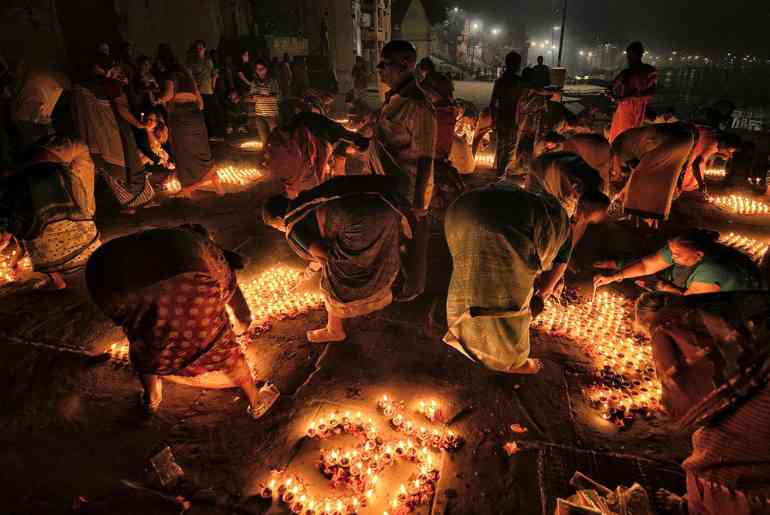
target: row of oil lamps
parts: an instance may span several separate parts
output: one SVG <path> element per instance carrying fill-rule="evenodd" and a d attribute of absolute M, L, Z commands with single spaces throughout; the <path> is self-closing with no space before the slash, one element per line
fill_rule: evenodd
<path fill-rule="evenodd" d="M 224 185 L 242 187 L 253 183 L 262 179 L 263 173 L 259 169 L 251 167 L 238 167 L 230 165 L 220 167 L 217 171 L 220 180 Z M 181 191 L 182 185 L 176 174 L 171 174 L 162 184 L 162 190 L 168 194 L 173 195 Z"/>
<path fill-rule="evenodd" d="M 710 196 L 709 201 L 720 208 L 733 213 L 743 215 L 763 215 L 770 214 L 770 205 L 764 202 L 736 194 L 724 195 Z"/>
<path fill-rule="evenodd" d="M 301 271 L 282 266 L 276 266 L 267 270 L 248 283 L 241 285 L 241 289 L 250 307 L 256 328 L 266 330 L 272 320 L 290 318 L 306 314 L 310 311 L 320 308 L 323 303 L 323 297 L 318 293 L 296 293 L 292 291 L 294 287 L 303 276 Z"/>
<path fill-rule="evenodd" d="M 620 426 L 624 425 L 637 414 L 649 415 L 660 410 L 660 384 L 655 375 L 651 347 L 648 341 L 634 337 L 631 325 L 631 313 L 626 298 L 601 291 L 591 302 L 572 304 L 563 307 L 549 301 L 545 310 L 533 323 L 533 327 L 554 336 L 565 337 L 576 342 L 591 360 L 597 376 L 597 382 L 583 390 L 584 395 L 591 405 L 600 411 L 602 416 Z"/>
<path fill-rule="evenodd" d="M 480 167 L 491 168 L 495 166 L 495 152 L 492 150 L 486 149 L 488 150 L 480 150 L 476 153 L 475 158 L 475 162 L 476 166 Z"/>
<path fill-rule="evenodd" d="M 742 235 L 731 232 L 730 233 L 721 235 L 719 241 L 725 245 L 732 247 L 747 254 L 755 261 L 760 261 L 767 251 L 770 245 L 761 241 Z"/>
<path fill-rule="evenodd" d="M 308 423 L 305 436 L 322 440 L 345 434 L 360 437 L 361 443 L 350 449 L 333 448 L 320 450 L 319 468 L 323 475 L 332 482 L 335 489 L 351 491 L 354 495 L 336 499 L 315 500 L 308 491 L 303 480 L 296 476 L 271 480 L 260 487 L 261 498 L 282 501 L 293 513 L 307 515 L 353 515 L 371 505 L 381 473 L 385 468 L 400 461 L 418 464 L 418 471 L 410 476 L 408 482 L 400 485 L 395 496 L 388 501 L 388 508 L 395 515 L 411 513 L 419 506 L 429 504 L 434 495 L 440 472 L 434 466 L 432 452 L 456 450 L 462 443 L 462 438 L 450 431 L 442 433 L 421 428 L 414 433 L 419 445 L 415 445 L 410 438 L 393 443 L 386 442 L 380 435 L 377 428 L 370 418 L 364 419 L 360 411 L 354 414 L 332 412 Z M 389 420 L 391 427 L 403 433 L 405 422 L 412 423 L 403 419 L 403 403 L 395 402 L 386 395 L 378 402 L 378 408 Z M 437 400 L 421 401 L 417 411 L 431 421 L 437 420 L 441 411 Z"/>

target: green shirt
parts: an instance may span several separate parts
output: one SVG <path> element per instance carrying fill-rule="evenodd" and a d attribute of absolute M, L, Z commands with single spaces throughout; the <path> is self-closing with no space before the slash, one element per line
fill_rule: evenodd
<path fill-rule="evenodd" d="M 205 95 L 209 95 L 213 94 L 213 63 L 211 59 L 207 58 L 201 58 L 197 55 L 192 55 L 187 58 L 186 66 L 190 71 L 201 94 Z"/>
<path fill-rule="evenodd" d="M 748 290 L 754 286 L 751 273 L 736 263 L 730 263 L 724 262 L 716 257 L 707 255 L 697 264 L 693 267 L 683 267 L 674 263 L 670 248 L 667 243 L 662 250 L 663 259 L 670 265 L 675 266 L 672 274 L 673 278 L 687 276 L 683 287 L 689 288 L 693 282 L 718 285 L 721 292 Z"/>

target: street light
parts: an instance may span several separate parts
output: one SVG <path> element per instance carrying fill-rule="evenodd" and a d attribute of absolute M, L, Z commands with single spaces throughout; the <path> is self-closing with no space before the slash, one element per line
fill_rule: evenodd
<path fill-rule="evenodd" d="M 580 52 L 579 50 L 579 55 L 582 56 L 586 55 L 585 54 L 585 53 L 582 49 Z"/>
<path fill-rule="evenodd" d="M 491 30 L 491 34 L 495 36 L 499 35 L 501 33 L 501 29 L 497 27 L 496 27 Z"/>
<path fill-rule="evenodd" d="M 453 12 L 457 13 L 458 11 L 459 13 L 459 7 L 454 7 L 453 10 Z"/>

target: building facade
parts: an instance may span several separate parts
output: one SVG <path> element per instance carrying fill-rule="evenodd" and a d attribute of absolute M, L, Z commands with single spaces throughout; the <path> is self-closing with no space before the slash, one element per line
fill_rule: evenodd
<path fill-rule="evenodd" d="M 393 4 L 392 16 L 391 20 L 392 26 L 393 39 L 400 39 L 407 40 L 413 43 L 417 50 L 418 59 L 431 55 L 431 49 L 432 33 L 430 21 L 425 8 L 421 0 L 395 0 Z"/>

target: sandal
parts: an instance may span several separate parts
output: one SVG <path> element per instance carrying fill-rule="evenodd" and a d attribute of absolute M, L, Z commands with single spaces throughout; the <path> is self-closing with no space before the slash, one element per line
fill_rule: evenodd
<path fill-rule="evenodd" d="M 258 394 L 261 400 L 256 407 L 249 405 L 246 412 L 254 419 L 256 420 L 262 417 L 273 405 L 280 398 L 280 392 L 274 384 L 267 382 L 259 389 Z"/>

